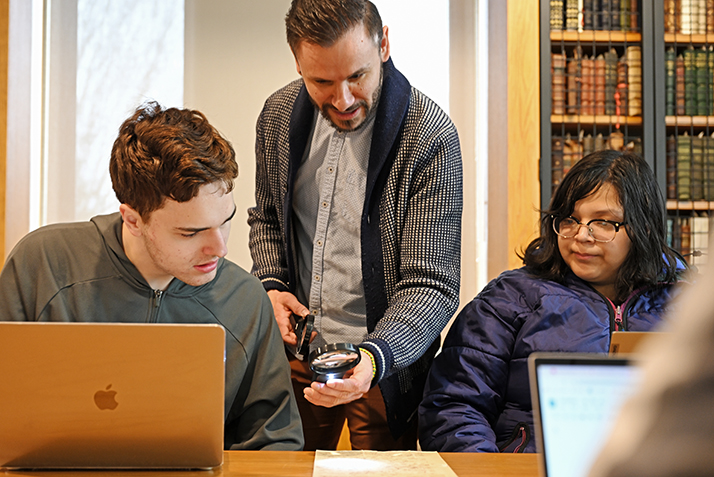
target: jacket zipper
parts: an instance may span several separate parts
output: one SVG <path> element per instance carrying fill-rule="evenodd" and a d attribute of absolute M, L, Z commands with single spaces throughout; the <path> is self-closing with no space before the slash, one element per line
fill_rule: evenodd
<path fill-rule="evenodd" d="M 505 453 L 523 453 L 526 445 L 530 442 L 530 431 L 528 425 L 523 422 L 519 422 L 514 429 L 511 436 L 506 443 L 499 448 L 499 451 Z M 515 443 L 515 447 L 511 448 L 514 445 Z"/>
<path fill-rule="evenodd" d="M 152 290 L 153 294 L 152 294 L 149 312 L 149 316 L 146 322 L 157 322 L 157 319 L 160 307 L 163 294 L 163 290 Z"/>
<path fill-rule="evenodd" d="M 616 331 L 620 331 L 622 326 L 622 307 L 623 306 L 619 305 L 616 307 L 614 321 L 614 330 Z"/>
<path fill-rule="evenodd" d="M 607 301 L 611 305 L 611 309 L 614 310 L 614 315 L 611 315 L 612 321 L 612 331 L 626 331 L 627 327 L 626 314 L 630 303 L 632 299 L 644 292 L 648 288 L 644 287 L 632 292 L 622 304 L 616 306 L 609 298 L 602 295 Z"/>

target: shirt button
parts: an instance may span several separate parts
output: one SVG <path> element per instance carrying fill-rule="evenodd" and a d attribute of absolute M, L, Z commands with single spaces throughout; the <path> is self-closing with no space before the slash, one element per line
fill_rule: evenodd
<path fill-rule="evenodd" d="M 322 202 L 322 207 L 325 208 L 329 205 L 328 204 L 327 202 Z"/>
<path fill-rule="evenodd" d="M 317 245 L 321 247 L 322 245 L 322 241 L 320 240 L 319 239 L 316 243 Z"/>
<path fill-rule="evenodd" d="M 319 275 L 315 275 L 314 279 L 319 282 L 320 281 L 320 277 Z"/>

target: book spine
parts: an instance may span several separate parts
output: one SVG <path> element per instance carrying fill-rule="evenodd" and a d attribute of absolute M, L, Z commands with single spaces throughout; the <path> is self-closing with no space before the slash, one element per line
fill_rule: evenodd
<path fill-rule="evenodd" d="M 605 109 L 606 86 L 605 69 L 605 61 L 604 56 L 601 54 L 597 56 L 594 62 L 595 76 L 595 88 L 594 111 L 595 115 L 605 115 Z"/>
<path fill-rule="evenodd" d="M 582 12 L 583 18 L 583 30 L 594 30 L 594 23 L 593 0 L 583 0 L 583 8 Z"/>
<path fill-rule="evenodd" d="M 574 50 L 574 56 L 568 60 L 567 69 L 567 110 L 568 114 L 579 114 L 581 106 L 581 70 L 582 72 L 581 57 L 582 57 L 580 48 L 579 47 Z"/>
<path fill-rule="evenodd" d="M 688 262 L 691 264 L 691 232 L 690 217 L 679 217 L 679 227 L 681 244 L 680 245 L 680 251 L 682 255 L 684 255 Z"/>
<path fill-rule="evenodd" d="M 639 17 L 638 0 L 630 0 L 630 30 L 636 32 L 640 31 L 639 24 Z"/>
<path fill-rule="evenodd" d="M 694 49 L 690 47 L 683 52 L 684 62 L 684 89 L 685 115 L 691 116 L 696 115 L 696 76 L 695 53 Z"/>
<path fill-rule="evenodd" d="M 673 200 L 677 199 L 677 147 L 676 138 L 673 134 L 667 137 L 666 146 L 667 153 L 666 158 L 666 183 L 667 199 Z"/>
<path fill-rule="evenodd" d="M 698 135 L 691 137 L 691 144 L 692 142 L 691 153 L 690 180 L 690 200 L 697 201 L 704 199 L 703 178 L 704 180 L 704 134 L 703 132 Z"/>
<path fill-rule="evenodd" d="M 685 71 L 683 55 L 679 55 L 676 59 L 675 66 L 676 86 L 675 84 L 676 101 L 675 103 L 676 111 L 676 115 L 680 116 L 685 115 Z"/>
<path fill-rule="evenodd" d="M 612 0 L 601 0 L 600 15 L 600 30 L 610 30 L 612 24 L 611 20 Z"/>
<path fill-rule="evenodd" d="M 564 25 L 563 20 L 563 0 L 550 0 L 550 29 L 559 31 L 562 30 Z"/>
<path fill-rule="evenodd" d="M 664 0 L 665 16 L 664 15 L 665 25 L 665 33 L 676 33 L 676 28 L 675 5 L 675 0 Z"/>
<path fill-rule="evenodd" d="M 601 0 L 593 0 L 592 5 L 593 30 L 603 30 L 602 21 L 602 9 Z"/>
<path fill-rule="evenodd" d="M 630 31 L 630 0 L 620 0 L 620 31 Z"/>
<path fill-rule="evenodd" d="M 568 31 L 578 31 L 578 0 L 565 0 L 565 29 Z"/>
<path fill-rule="evenodd" d="M 706 60 L 706 89 L 707 93 L 706 98 L 706 114 L 710 115 L 714 114 L 714 47 L 711 45 L 704 47 Z"/>
<path fill-rule="evenodd" d="M 695 51 L 695 80 L 696 114 L 702 116 L 707 116 L 709 113 L 708 103 L 709 93 L 708 68 L 708 54 L 706 47 L 703 47 Z"/>
<path fill-rule="evenodd" d="M 616 115 L 620 116 L 623 115 L 629 115 L 628 81 L 629 66 L 624 55 L 618 62 L 617 67 L 617 82 L 615 95 L 616 111 Z"/>
<path fill-rule="evenodd" d="M 703 212 L 694 213 L 690 220 L 691 226 L 692 264 L 698 267 L 700 267 L 707 264 L 709 233 L 709 222 L 710 220 L 707 212 L 701 211 Z"/>
<path fill-rule="evenodd" d="M 684 34 L 694 34 L 693 22 L 693 18 L 692 7 L 693 0 L 680 0 L 680 19 L 681 25 L 680 32 Z"/>
<path fill-rule="evenodd" d="M 594 67 L 594 60 L 586 56 L 582 57 L 581 84 L 581 114 L 588 115 L 594 115 L 595 86 Z"/>
<path fill-rule="evenodd" d="M 627 78 L 628 89 L 627 114 L 630 116 L 638 116 L 642 114 L 642 93 L 641 46 L 629 46 L 626 50 Z"/>
<path fill-rule="evenodd" d="M 685 133 L 677 137 L 677 197 L 679 200 L 686 201 L 690 200 L 691 196 L 691 178 L 690 174 L 691 170 L 691 149 L 692 145 L 690 136 L 685 131 Z"/>
<path fill-rule="evenodd" d="M 676 54 L 674 48 L 668 48 L 665 53 L 665 66 L 666 70 L 665 81 L 665 98 L 666 116 L 672 116 L 675 114 L 675 103 L 676 79 L 675 72 Z"/>
<path fill-rule="evenodd" d="M 707 23 L 706 0 L 695 0 L 696 6 L 696 32 L 699 34 L 706 34 L 707 28 Z"/>
<path fill-rule="evenodd" d="M 565 114 L 565 70 L 566 58 L 564 53 L 553 53 L 551 56 L 552 80 L 552 114 L 556 114 L 561 115 Z"/>
<path fill-rule="evenodd" d="M 620 21 L 621 12 L 620 8 L 620 4 L 622 0 L 610 0 L 610 6 L 611 18 L 610 29 L 615 30 L 619 30 L 621 22 Z"/>
<path fill-rule="evenodd" d="M 617 85 L 617 64 L 619 59 L 617 53 L 614 49 L 612 49 L 604 54 L 605 62 L 605 114 L 610 115 L 616 114 L 616 105 L 615 96 Z"/>
<path fill-rule="evenodd" d="M 582 142 L 582 150 L 583 158 L 592 153 L 595 152 L 594 145 L 594 139 L 591 134 L 588 134 L 583 137 Z"/>

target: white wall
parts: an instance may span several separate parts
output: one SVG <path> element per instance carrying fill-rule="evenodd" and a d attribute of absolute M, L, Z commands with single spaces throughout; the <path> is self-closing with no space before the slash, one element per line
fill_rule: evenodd
<path fill-rule="evenodd" d="M 294 61 L 285 38 L 284 16 L 290 6 L 290 0 L 255 1 L 251 0 L 186 0 L 185 73 L 185 106 L 202 111 L 216 128 L 231 141 L 236 152 L 239 166 L 239 176 L 235 186 L 234 197 L 238 210 L 232 224 L 228 258 L 249 270 L 252 264 L 248 248 L 247 208 L 254 204 L 254 189 L 255 161 L 254 152 L 255 124 L 265 99 L 273 92 L 297 77 Z"/>

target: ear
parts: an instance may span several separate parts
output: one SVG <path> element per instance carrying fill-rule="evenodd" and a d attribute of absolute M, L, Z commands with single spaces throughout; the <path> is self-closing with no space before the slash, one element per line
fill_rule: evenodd
<path fill-rule="evenodd" d="M 388 28 L 385 24 L 383 27 L 383 35 L 382 40 L 380 46 L 380 58 L 383 63 L 389 59 L 390 55 L 390 45 L 388 37 Z"/>
<path fill-rule="evenodd" d="M 134 209 L 126 204 L 121 204 L 119 208 L 120 213 L 122 217 L 125 228 L 134 236 L 138 237 L 142 235 L 142 231 L 144 223 L 139 213 Z"/>

